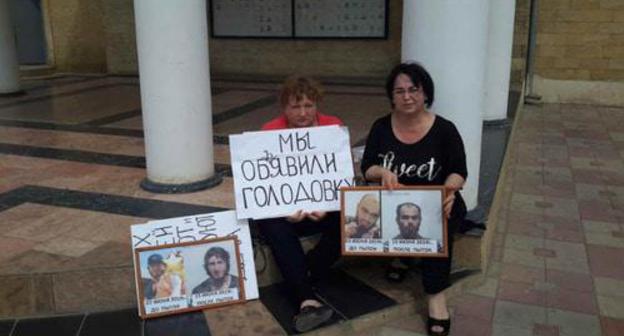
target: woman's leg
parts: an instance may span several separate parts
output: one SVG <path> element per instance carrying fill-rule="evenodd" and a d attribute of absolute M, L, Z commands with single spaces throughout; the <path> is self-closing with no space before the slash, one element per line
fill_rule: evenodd
<path fill-rule="evenodd" d="M 284 218 L 271 218 L 273 219 L 256 220 L 261 233 L 262 233 L 272 251 L 274 258 L 292 296 L 293 300 L 299 308 L 302 302 L 316 299 L 309 280 L 308 273 L 308 268 L 305 255 L 299 239 L 296 228 L 297 223 L 290 223 Z"/>
<path fill-rule="evenodd" d="M 450 316 L 448 309 L 444 290 L 450 286 L 450 273 L 452 261 L 453 247 L 453 236 L 461 219 L 448 219 L 447 241 L 448 243 L 448 258 L 423 258 L 421 262 L 422 270 L 422 281 L 424 290 L 427 295 L 429 317 L 438 320 L 448 320 Z M 437 332 L 441 332 L 445 331 L 443 327 L 437 325 L 432 327 L 432 331 Z"/>

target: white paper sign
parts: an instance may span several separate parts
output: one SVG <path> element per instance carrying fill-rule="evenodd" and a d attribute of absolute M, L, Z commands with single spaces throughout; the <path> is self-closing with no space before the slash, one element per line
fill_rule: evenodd
<path fill-rule="evenodd" d="M 234 210 L 220 212 L 159 220 L 131 226 L 131 236 L 133 250 L 137 248 L 182 243 L 229 236 L 236 236 L 239 242 L 240 258 L 241 267 L 244 272 L 243 276 L 246 300 L 259 298 L 251 236 L 247 220 L 238 220 Z M 140 275 L 135 274 L 135 279 L 141 279 Z"/>
<path fill-rule="evenodd" d="M 230 135 L 230 148 L 237 214 L 238 218 L 269 218 L 290 215 L 301 209 L 308 211 L 335 211 L 340 209 L 340 194 L 338 189 L 343 186 L 352 186 L 354 173 L 348 131 L 345 127 L 334 126 L 302 128 L 274 131 L 250 132 L 237 135 Z"/>
<path fill-rule="evenodd" d="M 383 240 L 379 239 L 347 239 L 346 244 L 346 251 L 354 253 L 382 253 L 386 250 L 386 245 Z"/>
<path fill-rule="evenodd" d="M 396 253 L 436 253 L 441 251 L 441 244 L 437 241 L 433 239 L 394 239 L 389 241 L 389 252 Z"/>
<path fill-rule="evenodd" d="M 171 297 L 159 299 L 154 299 L 146 300 L 145 305 L 145 309 L 147 314 L 153 314 L 166 312 L 171 311 L 184 309 L 188 307 L 188 302 L 185 296 L 179 297 Z"/>

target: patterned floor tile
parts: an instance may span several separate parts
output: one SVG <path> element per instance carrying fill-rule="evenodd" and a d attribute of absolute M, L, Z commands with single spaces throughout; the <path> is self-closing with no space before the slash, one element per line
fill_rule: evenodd
<path fill-rule="evenodd" d="M 114 309 L 121 307 L 131 307 L 136 305 L 136 299 L 134 277 L 131 267 L 120 268 L 102 268 L 71 272 L 59 273 L 55 274 L 53 279 L 55 294 L 54 300 L 57 313 L 72 312 L 79 311 L 86 307 L 91 307 L 96 311 L 102 311 Z"/>
<path fill-rule="evenodd" d="M 412 317 L 398 319 L 394 321 L 389 322 L 386 326 L 396 329 L 404 331 L 413 332 L 413 333 L 425 335 L 426 333 L 426 323 L 423 316 L 410 316 Z"/>
<path fill-rule="evenodd" d="M 69 336 L 78 334 L 81 323 L 84 319 L 84 315 L 80 314 L 81 315 L 72 315 L 54 318 L 53 317 L 45 318 L 32 318 L 19 320 L 12 334 L 10 335 L 19 336 L 41 335 L 52 334 L 62 336 L 66 335 Z"/>
<path fill-rule="evenodd" d="M 558 326 L 560 331 L 561 335 L 580 336 L 601 336 L 601 330 L 600 321 L 597 315 L 584 314 L 580 313 L 566 311 L 558 309 L 547 309 L 547 320 L 549 325 Z"/>
<path fill-rule="evenodd" d="M 499 289 L 497 299 L 532 305 L 539 306 L 546 306 L 546 297 L 544 291 L 535 288 L 534 284 L 506 281 L 501 281 L 499 284 Z"/>
<path fill-rule="evenodd" d="M 544 214 L 541 220 L 538 225 L 542 226 L 546 229 L 550 230 L 555 229 L 581 231 L 581 222 L 580 218 L 576 217 L 567 217 L 555 216 Z"/>
<path fill-rule="evenodd" d="M 0 262 L 6 260 L 10 259 L 16 256 L 29 250 L 38 243 L 36 242 L 19 238 L 3 237 L 0 236 L 0 246 L 2 246 L 2 253 L 0 256 Z"/>
<path fill-rule="evenodd" d="M 624 249 L 590 244 L 587 247 L 588 258 L 592 275 L 596 276 L 612 278 L 620 280 L 624 280 L 624 258 L 621 257 L 624 255 Z"/>
<path fill-rule="evenodd" d="M 594 285 L 593 278 L 589 274 L 585 274 L 576 272 L 568 272 L 551 269 L 546 269 L 546 282 L 551 283 L 557 287 L 567 289 L 585 292 L 590 292 L 594 291 Z"/>
<path fill-rule="evenodd" d="M 582 201 L 599 201 L 608 203 L 610 197 L 613 197 L 609 191 L 609 187 L 604 185 L 589 184 L 581 183 L 576 183 L 575 186 L 576 195 L 579 200 L 579 206 L 581 207 L 586 203 Z"/>
<path fill-rule="evenodd" d="M 578 219 L 580 214 L 579 210 L 579 206 L 576 200 L 557 197 L 545 196 L 544 199 L 545 202 L 552 204 L 553 207 L 545 208 L 543 214 L 546 216 L 555 216 L 564 218 L 568 218 L 574 220 Z"/>
<path fill-rule="evenodd" d="M 534 248 L 533 250 L 533 254 L 540 257 L 549 258 L 556 258 L 557 256 L 557 252 L 551 249 L 539 248 Z"/>
<path fill-rule="evenodd" d="M 504 263 L 521 265 L 530 267 L 543 268 L 547 265 L 544 257 L 537 256 L 531 251 L 527 251 L 512 249 L 504 249 L 503 252 L 502 260 Z"/>
<path fill-rule="evenodd" d="M 502 325 L 521 329 L 532 330 L 534 324 L 537 323 L 545 324 L 547 319 L 546 310 L 543 306 L 539 306 L 523 304 L 500 300 L 497 300 L 495 306 L 494 318 L 493 320 L 494 324 Z M 496 333 L 492 332 L 494 336 Z"/>
<path fill-rule="evenodd" d="M 103 243 L 98 247 L 79 257 L 69 260 L 63 265 L 73 270 L 97 267 L 131 267 L 133 264 L 133 257 L 131 248 L 126 239 L 122 244 L 121 242 L 111 241 Z"/>
<path fill-rule="evenodd" d="M 385 269 L 388 262 L 384 257 L 383 259 L 371 259 L 368 261 L 364 261 L 347 264 L 344 269 L 350 274 L 354 275 L 368 285 L 376 289 L 380 292 L 400 303 L 412 301 L 414 297 L 422 297 L 424 294 L 419 275 L 411 271 L 407 273 L 404 281 L 400 283 L 392 283 L 387 280 L 385 276 Z M 406 295 L 406 293 L 412 293 L 412 295 Z"/>
<path fill-rule="evenodd" d="M 557 326 L 542 324 L 535 324 L 533 330 L 533 335 L 536 336 L 560 336 L 559 327 Z"/>
<path fill-rule="evenodd" d="M 598 314 L 598 306 L 597 308 L 594 292 L 578 291 L 562 288 L 553 288 L 547 292 L 546 296 L 547 306 L 553 308 L 569 311 L 595 315 Z"/>
<path fill-rule="evenodd" d="M 614 319 L 606 317 L 601 317 L 601 323 L 604 336 L 619 336 L 624 335 L 624 319 Z"/>
<path fill-rule="evenodd" d="M 529 328 L 520 328 L 511 326 L 496 324 L 496 323 L 492 325 L 492 336 L 533 336 L 533 331 Z"/>
<path fill-rule="evenodd" d="M 513 193 L 510 204 L 513 209 L 517 210 L 531 213 L 536 214 L 542 214 L 543 209 L 536 206 L 536 202 L 542 201 L 543 197 L 533 195 L 529 195 L 517 193 Z"/>
<path fill-rule="evenodd" d="M 527 251 L 532 251 L 537 248 L 543 248 L 545 245 L 544 239 L 540 238 L 516 234 L 508 233 L 505 238 L 505 248 Z"/>
<path fill-rule="evenodd" d="M 600 314 L 607 317 L 618 319 L 624 319 L 624 296 L 608 296 L 598 295 L 597 297 Z"/>
<path fill-rule="evenodd" d="M 208 325 L 202 311 L 195 311 L 183 314 L 173 315 L 150 319 L 143 322 L 142 336 L 212 336 L 211 330 Z"/>
<path fill-rule="evenodd" d="M 506 211 L 499 226 L 486 281 L 479 287 L 475 288 L 453 307 L 453 335 L 598 335 L 601 327 L 607 336 L 621 335 L 624 329 L 621 294 L 624 277 L 623 245 L 624 196 L 624 116 L 622 108 L 596 107 L 573 105 L 544 104 L 539 106 L 525 106 L 517 121 L 516 142 L 508 145 L 511 165 L 501 190 L 507 193 L 504 205 Z M 130 264 L 114 261 L 128 258 L 127 227 L 134 222 L 142 222 L 146 218 L 98 216 L 59 212 L 60 208 L 29 204 L 23 204 L 0 213 L 0 228 L 7 234 L 0 238 L 0 246 L 9 247 L 12 251 L 1 256 L 0 275 L 80 269 L 90 265 L 108 265 L 116 267 L 94 278 L 83 272 L 70 272 L 48 279 L 49 284 L 74 293 L 70 296 L 56 293 L 53 301 L 65 310 L 78 309 L 78 303 L 100 288 L 114 285 L 132 297 L 132 280 L 123 277 Z M 116 167 L 0 154 L 0 176 L 11 175 L 13 180 L 0 186 L 0 192 L 28 183 L 58 188 L 63 188 L 227 208 L 233 207 L 232 179 L 228 178 L 214 190 L 183 195 L 157 195 L 140 190 L 137 186 L 145 173 L 143 168 Z M 92 136 L 84 133 L 0 126 L 0 142 L 12 144 L 141 156 L 142 136 L 120 136 L 103 133 Z M 248 120 L 241 122 L 216 113 L 223 120 L 215 129 L 220 134 L 249 129 L 275 114 L 276 106 L 266 84 L 250 84 L 255 90 L 232 90 L 215 96 L 216 112 L 226 112 L 246 102 L 262 101 Z M 211 328 L 212 334 L 282 334 L 282 329 L 271 327 L 272 317 L 254 305 L 262 305 L 257 301 L 249 305 L 205 313 L 211 325 L 218 325 L 233 315 L 236 323 L 227 328 Z M 383 277 L 383 266 L 375 266 L 364 282 L 399 302 L 407 302 L 422 294 L 417 274 L 410 273 L 404 285 L 388 284 Z M 388 105 L 380 89 L 375 89 L 372 95 L 348 95 L 344 101 L 332 94 L 327 103 L 329 113 L 341 113 L 345 106 L 385 111 Z M 66 114 L 76 109 L 72 107 L 58 117 L 71 121 L 107 122 L 114 126 L 141 130 L 141 116 L 119 120 L 100 105 L 94 109 L 94 114 Z M 425 335 L 424 324 L 419 314 L 368 332 L 372 335 Z M 353 113 L 344 118 L 352 127 L 354 141 L 364 138 L 370 124 L 381 111 L 366 116 L 366 121 Z M 104 92 L 117 92 L 124 99 L 115 103 L 114 110 L 124 106 L 136 105 L 138 88 L 134 85 L 107 88 Z M 230 159 L 226 144 L 215 149 L 217 162 L 225 163 Z M 46 117 L 40 111 L 21 114 L 19 118 L 34 119 Z M 101 101 L 101 92 L 85 92 L 79 96 Z M 107 307 L 111 300 L 124 301 L 113 294 L 101 303 Z M 65 226 L 67 221 L 81 222 L 81 227 Z M 22 295 L 28 289 L 22 286 L 16 290 Z M 89 331 L 97 335 L 97 330 L 91 326 Z M 60 101 L 67 106 L 69 99 Z M 98 84 L 115 84 L 105 81 Z"/>
<path fill-rule="evenodd" d="M 14 328 L 15 324 L 16 324 L 14 319 L 1 319 L 0 322 L 0 336 L 10 336 L 12 331 Z"/>
<path fill-rule="evenodd" d="M 477 318 L 464 316 L 454 316 L 454 318 L 451 327 L 451 334 L 454 335 L 477 336 L 490 336 L 492 332 L 492 326 L 490 320 L 482 320 Z"/>
<path fill-rule="evenodd" d="M 33 249 L 37 251 L 53 254 L 57 254 L 72 257 L 79 257 L 98 247 L 100 244 L 95 243 L 83 240 L 76 239 L 65 236 L 54 238 L 36 245 Z"/>
<path fill-rule="evenodd" d="M 80 336 L 100 336 L 111 335 L 122 336 L 132 336 L 141 334 L 143 322 L 139 317 L 135 308 L 123 310 L 87 314 L 87 315 L 80 329 Z M 146 336 L 154 335 L 154 333 L 145 332 Z M 174 333 L 170 333 L 171 336 L 178 336 Z"/>
<path fill-rule="evenodd" d="M 73 260 L 73 258 L 61 255 L 29 250 L 0 264 L 0 274 L 4 275 L 11 274 L 49 273 L 63 271 L 68 269 L 64 265 Z"/>
<path fill-rule="evenodd" d="M 542 238 L 545 234 L 545 229 L 537 225 L 543 220 L 541 214 L 536 214 L 524 212 L 516 211 L 510 211 L 508 217 L 507 228 L 508 232 L 514 234 L 523 235 Z"/>
<path fill-rule="evenodd" d="M 610 297 L 617 297 L 624 298 L 624 280 L 619 280 L 610 278 L 600 277 L 595 277 L 594 280 L 595 291 L 600 295 Z"/>
<path fill-rule="evenodd" d="M 387 326 L 383 326 L 383 327 L 373 330 L 369 332 L 366 332 L 362 334 L 358 333 L 358 335 L 369 336 L 421 336 L 425 336 L 427 333 L 422 333 L 403 330 Z"/>
<path fill-rule="evenodd" d="M 577 193 L 576 195 L 575 185 L 573 181 L 555 181 L 551 179 L 545 181 L 541 189 L 542 195 L 549 197 L 555 197 L 569 199 L 576 199 Z"/>
<path fill-rule="evenodd" d="M 594 280 L 594 285 L 598 294 L 598 303 L 601 315 L 620 319 L 624 319 L 624 280 L 601 277 L 596 277 Z"/>
<path fill-rule="evenodd" d="M 609 185 L 620 186 L 624 186 L 624 175 L 622 172 L 618 171 L 604 171 L 603 173 L 605 178 L 605 182 Z M 614 152 L 610 154 L 609 155 L 608 153 L 609 157 L 615 157 L 619 158 L 620 156 L 618 152 Z"/>
<path fill-rule="evenodd" d="M 500 280 L 504 280 L 512 282 L 521 282 L 525 283 L 532 284 L 536 282 L 544 282 L 546 278 L 546 272 L 545 268 L 541 267 L 528 267 L 523 265 L 503 263 L 501 267 L 500 276 Z"/>
<path fill-rule="evenodd" d="M 579 202 L 579 212 L 582 220 L 596 221 L 611 222 L 615 217 L 615 213 L 610 201 L 605 199 L 599 201 L 597 200 L 584 200 Z"/>
<path fill-rule="evenodd" d="M 494 308 L 495 300 L 491 298 L 482 297 L 473 295 L 462 295 L 458 302 L 454 305 L 454 315 L 457 316 L 467 317 L 485 321 L 491 321 L 493 317 Z"/>
<path fill-rule="evenodd" d="M 259 301 L 251 301 L 244 304 L 229 306 L 215 309 L 205 310 L 204 313 L 213 336 L 236 335 L 283 335 L 284 331 L 263 304 Z"/>
<path fill-rule="evenodd" d="M 579 169 L 573 169 L 573 178 L 576 183 L 586 184 L 603 185 L 608 185 L 605 180 L 603 174 L 597 174 L 595 170 Z M 586 151 L 588 155 L 594 155 L 592 149 L 578 149 L 573 152 L 575 153 L 582 152 Z"/>
<path fill-rule="evenodd" d="M 559 227 L 555 227 L 551 229 L 546 231 L 545 238 L 551 240 L 567 241 L 568 242 L 583 243 L 584 236 L 581 231 L 575 230 L 571 230 Z"/>
<path fill-rule="evenodd" d="M 546 240 L 546 248 L 556 252 L 556 257 L 552 258 L 546 258 L 545 260 L 547 269 L 554 269 L 564 271 L 569 271 L 583 273 L 589 273 L 589 268 L 586 249 L 584 244 L 565 242 L 550 240 Z"/>
<path fill-rule="evenodd" d="M 618 234 L 619 231 L 614 231 L 607 233 L 597 233 L 589 232 L 585 234 L 586 240 L 588 244 L 598 245 L 619 248 L 624 248 L 624 237 Z"/>
<path fill-rule="evenodd" d="M 473 294 L 479 296 L 491 298 L 495 298 L 498 290 L 499 282 L 498 278 L 487 277 L 482 284 L 476 287 L 467 289 L 467 293 Z"/>

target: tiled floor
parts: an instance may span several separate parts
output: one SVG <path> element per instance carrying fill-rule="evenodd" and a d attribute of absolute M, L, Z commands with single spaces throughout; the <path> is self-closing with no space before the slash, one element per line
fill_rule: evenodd
<path fill-rule="evenodd" d="M 574 336 L 589 335 L 624 336 L 624 199 L 624 108 L 551 104 L 539 106 L 523 106 L 515 122 L 515 129 L 508 145 L 507 161 L 501 173 L 503 180 L 497 191 L 499 199 L 495 204 L 489 224 L 495 228 L 489 264 L 482 283 L 452 298 L 453 335 L 505 336 L 558 335 Z M 370 331 L 365 335 L 427 335 L 422 319 L 409 316 Z"/>
<path fill-rule="evenodd" d="M 153 218 L 164 218 L 233 207 L 227 134 L 252 130 L 276 113 L 275 83 L 212 82 L 217 168 L 225 174 L 224 182 L 214 189 L 187 194 L 171 195 L 149 193 L 137 187 L 144 176 L 143 137 L 136 77 L 65 77 L 25 82 L 26 96 L 0 99 L 0 282 L 0 331 L 0 335 L 31 335 L 54 329 L 60 335 L 94 335 L 115 333 L 121 335 L 208 335 L 278 335 L 288 332 L 279 324 L 287 312 L 281 311 L 279 286 L 264 288 L 262 300 L 225 308 L 143 322 L 136 316 L 130 258 L 129 226 Z M 624 335 L 624 172 L 624 109 L 569 105 L 525 106 L 519 115 L 497 202 L 490 264 L 482 285 L 453 297 L 453 335 Z M 424 335 L 420 286 L 417 273 L 411 273 L 404 285 L 386 283 L 380 262 L 347 262 L 336 276 L 335 287 L 324 294 L 337 310 L 336 324 L 320 330 L 317 334 Z M 328 85 L 323 111 L 340 116 L 350 128 L 352 144 L 361 144 L 372 121 L 389 110 L 382 87 Z M 62 319 L 14 319 L 10 317 L 65 314 Z M 361 299 L 358 305 L 341 301 L 336 291 Z M 95 302 L 98 313 L 86 313 L 80 308 Z M 488 181 L 492 195 L 497 168 Z M 105 312 L 125 306 L 131 309 Z"/>
<path fill-rule="evenodd" d="M 624 335 L 624 207 L 623 196 L 624 172 L 621 168 L 624 161 L 624 109 L 619 108 L 578 105 L 525 106 L 517 118 L 514 133 L 508 146 L 508 161 L 502 173 L 503 183 L 499 188 L 500 208 L 489 266 L 482 285 L 454 298 L 454 335 Z"/>
<path fill-rule="evenodd" d="M 115 333 L 122 335 L 187 335 L 191 332 L 198 335 L 261 334 L 283 334 L 289 331 L 291 308 L 284 300 L 279 284 L 263 287 L 261 300 L 235 306 L 143 322 L 136 315 L 131 252 L 129 242 L 129 226 L 152 219 L 216 211 L 233 207 L 232 182 L 229 171 L 228 134 L 256 129 L 258 125 L 276 115 L 276 84 L 214 82 L 212 86 L 213 118 L 215 129 L 215 162 L 224 179 L 222 184 L 212 189 L 188 194 L 171 195 L 150 193 L 141 189 L 138 183 L 146 176 L 138 81 L 130 77 L 89 77 L 67 76 L 47 80 L 27 81 L 24 86 L 27 95 L 0 99 L 0 242 L 0 335 L 22 335 L 45 334 L 50 330 L 59 335 L 94 335 Z M 340 272 L 325 296 L 335 301 L 336 315 L 334 323 L 344 322 L 370 312 L 397 304 L 395 300 L 348 274 Z M 385 99 L 381 88 L 328 86 L 327 100 L 332 100 L 334 110 L 327 110 L 346 120 L 353 117 L 343 107 L 355 104 L 369 122 L 385 112 Z M 361 295 L 364 304 L 355 309 L 332 298 L 346 283 L 355 295 Z M 351 133 L 355 142 L 364 138 L 367 129 L 359 124 Z M 53 319 L 27 316 L 57 316 Z"/>

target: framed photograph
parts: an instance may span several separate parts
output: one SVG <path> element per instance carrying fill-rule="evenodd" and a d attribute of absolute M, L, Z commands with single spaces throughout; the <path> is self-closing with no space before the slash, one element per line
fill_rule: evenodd
<path fill-rule="evenodd" d="M 447 223 L 443 210 L 443 203 L 445 192 L 443 186 L 422 186 L 418 187 L 406 187 L 389 190 L 382 187 L 357 187 L 341 188 L 341 221 L 342 255 L 363 256 L 448 257 Z"/>
<path fill-rule="evenodd" d="M 134 253 L 136 273 L 141 276 L 138 282 L 139 314 L 142 318 L 149 318 L 244 302 L 245 296 L 238 245 L 235 237 L 229 238 L 219 238 L 186 243 L 163 245 L 153 247 L 137 248 Z"/>

